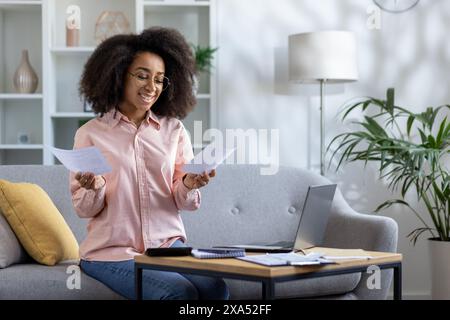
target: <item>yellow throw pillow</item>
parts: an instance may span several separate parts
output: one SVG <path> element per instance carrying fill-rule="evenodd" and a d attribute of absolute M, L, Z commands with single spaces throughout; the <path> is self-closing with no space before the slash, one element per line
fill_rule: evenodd
<path fill-rule="evenodd" d="M 71 230 L 60 213 L 44 190 L 37 185 L 28 183 L 14 183 L 4 180 L 0 180 L 0 207 L 5 217 L 22 245 L 31 257 L 41 264 L 50 265 L 54 265 L 61 261 L 68 260 L 74 260 L 79 258 L 77 241 Z"/>

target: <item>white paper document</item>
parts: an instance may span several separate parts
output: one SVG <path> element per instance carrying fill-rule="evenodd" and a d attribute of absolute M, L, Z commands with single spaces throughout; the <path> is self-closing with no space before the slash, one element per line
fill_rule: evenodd
<path fill-rule="evenodd" d="M 185 173 L 201 174 L 205 172 L 209 172 L 216 168 L 234 152 L 236 148 L 229 149 L 223 148 L 219 148 L 213 143 L 212 143 L 206 147 L 199 153 L 198 153 L 190 163 L 184 165 L 183 169 Z"/>
<path fill-rule="evenodd" d="M 327 252 L 323 257 L 330 260 L 340 261 L 341 260 L 366 260 L 374 258 L 366 251 L 361 249 L 342 249 L 332 248 L 328 248 L 323 251 Z M 314 248 L 314 250 L 322 250 L 319 248 Z"/>
<path fill-rule="evenodd" d="M 109 164 L 98 148 L 93 146 L 94 147 L 90 147 L 72 150 L 68 150 L 60 149 L 52 147 L 48 147 L 57 159 L 69 170 L 75 173 L 78 172 L 90 172 L 96 175 L 99 175 L 111 172 L 113 170 Z"/>
<path fill-rule="evenodd" d="M 306 255 L 302 255 L 291 252 L 292 253 L 279 253 L 259 255 L 250 255 L 243 257 L 238 257 L 238 259 L 263 265 L 268 266 L 284 266 L 288 265 L 295 266 L 320 265 L 325 264 L 333 264 L 334 262 L 330 260 L 323 258 L 322 253 L 310 253 Z"/>
<path fill-rule="evenodd" d="M 371 256 L 367 256 L 369 255 L 363 256 L 329 256 L 327 255 L 323 257 L 330 260 L 368 260 L 374 258 Z"/>

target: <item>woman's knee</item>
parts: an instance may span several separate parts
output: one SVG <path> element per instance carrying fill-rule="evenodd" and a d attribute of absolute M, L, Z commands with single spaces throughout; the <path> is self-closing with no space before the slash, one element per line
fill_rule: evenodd
<path fill-rule="evenodd" d="M 207 278 L 199 285 L 198 281 L 192 282 L 191 281 L 183 282 L 183 285 L 176 289 L 177 293 L 171 296 L 177 296 L 181 300 L 228 300 L 230 296 L 229 289 L 226 283 L 223 279 L 219 278 Z"/>
<path fill-rule="evenodd" d="M 178 300 L 198 300 L 199 298 L 199 294 L 197 289 L 193 284 L 188 281 L 184 282 L 183 283 L 183 284 L 176 288 L 175 299 Z"/>
<path fill-rule="evenodd" d="M 223 279 L 214 277 L 209 277 L 188 275 L 184 275 L 187 279 L 193 283 L 197 289 L 199 294 L 199 299 L 204 300 L 229 300 L 229 290 L 227 285 Z"/>
<path fill-rule="evenodd" d="M 199 295 L 197 290 L 193 284 L 189 283 L 183 283 L 181 284 L 172 286 L 168 288 L 165 288 L 160 294 L 160 299 L 163 300 L 197 300 L 199 299 Z"/>
<path fill-rule="evenodd" d="M 144 275 L 144 281 L 143 285 L 144 293 L 144 299 L 153 300 L 199 300 L 199 294 L 197 288 L 189 281 L 179 274 L 175 273 L 157 272 L 156 274 Z"/>
<path fill-rule="evenodd" d="M 205 297 L 201 297 L 202 299 L 211 300 L 228 300 L 230 296 L 229 291 L 229 289 L 226 283 L 223 279 L 219 278 L 212 278 L 212 282 L 210 286 L 210 290 L 207 292 Z"/>

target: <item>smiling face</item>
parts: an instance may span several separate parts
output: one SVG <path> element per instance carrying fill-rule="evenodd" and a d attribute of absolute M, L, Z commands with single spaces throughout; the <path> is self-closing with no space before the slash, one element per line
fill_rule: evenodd
<path fill-rule="evenodd" d="M 119 107 L 122 113 L 132 120 L 142 120 L 148 110 L 152 107 L 159 97 L 163 90 L 164 86 L 164 79 L 165 65 L 163 59 L 159 56 L 153 53 L 147 52 L 142 52 L 137 54 L 134 60 L 128 69 L 126 77 L 124 98 Z"/>

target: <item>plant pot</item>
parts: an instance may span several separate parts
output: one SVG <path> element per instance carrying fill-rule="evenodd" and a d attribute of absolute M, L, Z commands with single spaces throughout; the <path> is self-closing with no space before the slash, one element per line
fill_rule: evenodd
<path fill-rule="evenodd" d="M 431 262 L 432 284 L 432 300 L 450 300 L 450 241 L 440 241 L 436 239 L 429 239 L 429 245 Z"/>

